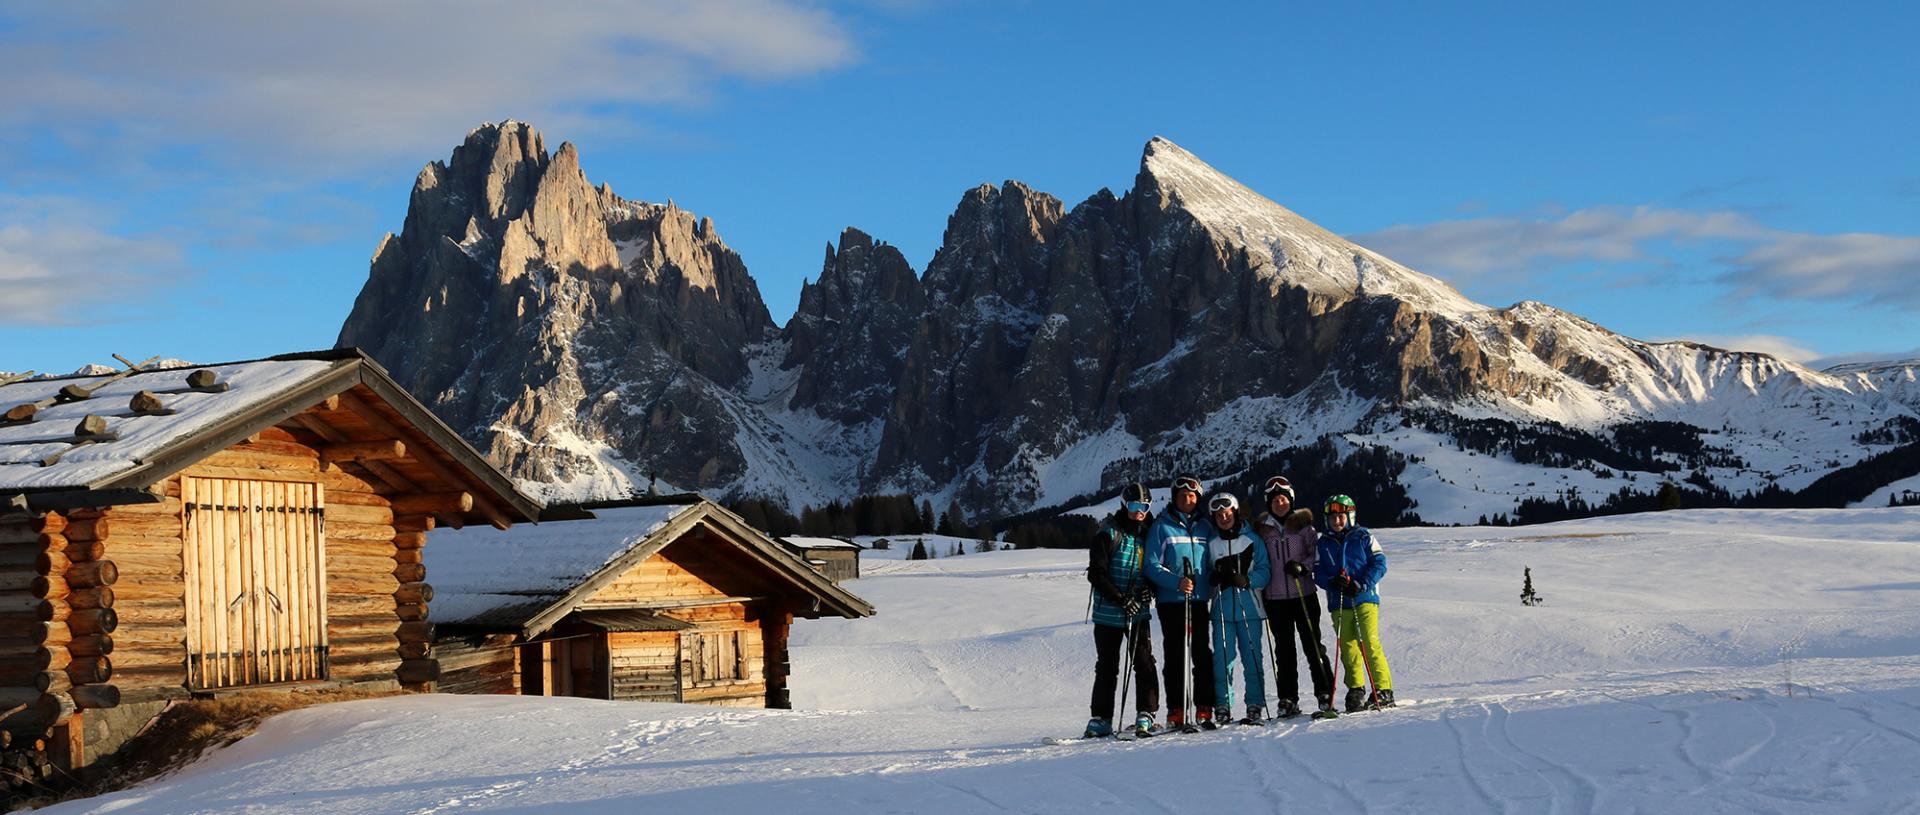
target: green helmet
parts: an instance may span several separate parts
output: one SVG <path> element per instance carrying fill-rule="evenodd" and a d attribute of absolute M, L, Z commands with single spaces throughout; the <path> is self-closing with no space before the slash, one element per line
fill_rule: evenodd
<path fill-rule="evenodd" d="M 1324 509 L 1324 514 L 1345 513 L 1351 514 L 1356 512 L 1356 505 L 1352 498 L 1344 494 L 1340 494 L 1327 499 Z"/>

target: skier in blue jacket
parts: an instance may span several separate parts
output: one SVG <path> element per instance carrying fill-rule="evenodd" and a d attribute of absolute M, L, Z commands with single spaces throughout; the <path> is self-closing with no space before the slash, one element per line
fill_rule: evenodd
<path fill-rule="evenodd" d="M 1355 524 L 1356 504 L 1347 495 L 1337 495 L 1327 500 L 1323 516 L 1328 528 L 1320 537 L 1314 581 L 1326 591 L 1338 634 L 1340 654 L 1345 665 L 1346 709 L 1349 713 L 1369 708 L 1393 707 L 1394 701 L 1390 669 L 1379 639 L 1378 627 L 1380 596 L 1377 588 L 1387 571 L 1387 557 L 1368 529 Z M 1370 697 L 1364 683 L 1370 677 L 1375 691 Z"/>
<path fill-rule="evenodd" d="M 1215 686 L 1209 632 L 1209 601 L 1212 596 L 1211 559 L 1207 557 L 1207 520 L 1197 514 L 1201 485 L 1197 478 L 1184 474 L 1173 480 L 1171 504 L 1157 519 L 1150 532 L 1145 557 L 1146 574 L 1156 589 L 1156 615 L 1161 623 L 1165 661 L 1162 687 L 1168 710 L 1167 729 L 1191 730 L 1195 727 L 1214 729 Z M 1188 688 L 1192 687 L 1196 723 L 1187 721 Z M 1191 685 L 1184 664 L 1190 660 Z"/>
<path fill-rule="evenodd" d="M 1270 580 L 1270 563 L 1263 540 L 1241 516 L 1238 499 L 1230 493 L 1218 493 L 1209 500 L 1209 523 L 1208 557 L 1212 561 L 1211 578 L 1217 593 L 1212 605 L 1212 623 L 1216 706 L 1212 718 L 1217 723 L 1231 721 L 1233 668 L 1236 652 L 1244 670 L 1246 715 L 1239 724 L 1265 724 L 1264 708 L 1266 699 L 1262 642 L 1266 615 L 1261 595 Z"/>

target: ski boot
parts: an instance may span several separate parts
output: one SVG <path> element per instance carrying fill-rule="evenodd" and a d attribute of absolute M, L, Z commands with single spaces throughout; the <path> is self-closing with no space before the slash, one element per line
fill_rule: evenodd
<path fill-rule="evenodd" d="M 1088 723 L 1082 737 L 1087 739 L 1106 738 L 1113 735 L 1113 730 L 1110 721 L 1103 717 L 1092 717 Z"/>
<path fill-rule="evenodd" d="M 1154 720 L 1153 712 L 1140 712 L 1137 717 L 1132 729 L 1132 733 L 1135 738 L 1147 738 L 1159 734 L 1161 730 Z"/>
<path fill-rule="evenodd" d="M 1318 708 L 1312 715 L 1314 719 L 1330 719 L 1337 718 L 1339 714 L 1332 701 L 1331 695 L 1316 697 Z"/>
<path fill-rule="evenodd" d="M 1254 725 L 1263 726 L 1267 724 L 1263 709 L 1259 706 L 1248 706 L 1246 716 L 1236 722 L 1242 725 Z"/>
<path fill-rule="evenodd" d="M 1196 712 L 1196 717 L 1199 728 L 1206 731 L 1216 730 L 1220 726 L 1216 716 L 1221 710 L 1220 708 L 1213 708 L 1199 707 Z"/>
<path fill-rule="evenodd" d="M 1345 712 L 1351 714 L 1366 709 L 1369 698 L 1369 694 L 1366 688 L 1349 688 L 1345 700 Z"/>
<path fill-rule="evenodd" d="M 1371 706 L 1375 709 L 1380 709 L 1391 708 L 1395 706 L 1394 695 L 1392 689 L 1381 689 L 1375 693 Z"/>
<path fill-rule="evenodd" d="M 1183 711 L 1173 711 L 1169 713 L 1166 732 L 1191 733 L 1200 732 L 1200 728 L 1191 723 L 1187 722 Z"/>
<path fill-rule="evenodd" d="M 1282 700 L 1276 710 L 1275 718 L 1284 720 L 1293 718 L 1301 715 L 1301 711 L 1296 700 Z"/>

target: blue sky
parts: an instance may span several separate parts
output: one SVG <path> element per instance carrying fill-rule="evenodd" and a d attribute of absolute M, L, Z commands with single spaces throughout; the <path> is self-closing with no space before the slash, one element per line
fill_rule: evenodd
<path fill-rule="evenodd" d="M 849 225 L 899 246 L 923 270 L 962 191 L 1015 178 L 1075 204 L 1101 187 L 1128 188 L 1146 139 L 1163 134 L 1268 197 L 1493 305 L 1541 299 L 1641 339 L 1692 338 L 1814 362 L 1920 354 L 1920 60 L 1910 42 L 1920 17 L 1901 5 L 1852 4 L 1817 14 L 1770 4 L 1442 5 L 1332 9 L 1328 5 L 890 2 L 826 4 L 754 0 L 574 4 L 345 2 L 288 11 L 234 2 L 31 4 L 0 0 L 0 286 L 0 370 L 66 370 L 116 354 L 216 361 L 331 346 L 384 232 L 399 229 L 413 176 L 480 122 L 514 117 L 579 146 L 587 175 L 631 199 L 675 202 L 714 221 L 754 274 L 777 323 L 791 315 L 802 279 L 818 274 L 823 247 Z"/>

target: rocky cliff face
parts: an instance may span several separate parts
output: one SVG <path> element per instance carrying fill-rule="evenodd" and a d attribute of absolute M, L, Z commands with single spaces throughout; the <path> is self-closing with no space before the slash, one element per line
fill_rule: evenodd
<path fill-rule="evenodd" d="M 569 144 L 549 156 L 531 128 L 510 123 L 476 129 L 446 163 L 431 163 L 418 177 L 403 232 L 383 241 L 339 342 L 362 346 L 512 474 L 551 496 L 605 497 L 623 493 L 652 473 L 671 487 L 817 503 L 866 491 L 910 491 L 982 516 L 1015 512 L 1177 469 L 1226 476 L 1267 452 L 1336 434 L 1351 444 L 1427 444 L 1397 431 L 1396 412 L 1410 406 L 1596 429 L 1640 417 L 1689 422 L 1752 442 L 1752 459 L 1807 476 L 1860 456 L 1839 421 L 1867 423 L 1915 410 L 1910 372 L 1820 374 L 1772 358 L 1681 343 L 1643 344 L 1537 302 L 1497 310 L 1471 302 L 1446 285 L 1330 233 L 1228 178 L 1167 140 L 1148 142 L 1132 189 L 1120 197 L 1103 190 L 1071 208 L 1014 180 L 966 191 L 948 222 L 943 243 L 921 279 L 896 249 L 851 228 L 842 234 L 784 330 L 773 326 L 752 279 L 709 222 L 673 207 L 628 201 L 588 183 Z"/>
<path fill-rule="evenodd" d="M 744 470 L 723 394 L 749 377 L 747 350 L 775 330 L 755 284 L 710 222 L 674 207 L 630 202 L 587 182 L 571 143 L 549 156 L 538 133 L 523 124 L 509 122 L 475 129 L 447 163 L 429 163 L 415 182 L 404 229 L 383 240 L 338 343 L 365 348 L 439 414 L 517 477 L 556 493 L 620 491 L 643 472 L 680 483 L 718 484 Z"/>

